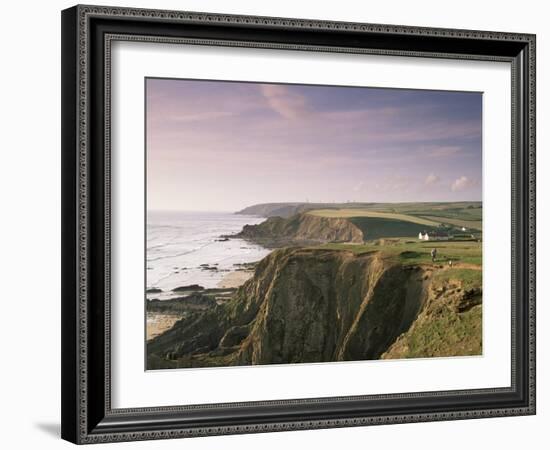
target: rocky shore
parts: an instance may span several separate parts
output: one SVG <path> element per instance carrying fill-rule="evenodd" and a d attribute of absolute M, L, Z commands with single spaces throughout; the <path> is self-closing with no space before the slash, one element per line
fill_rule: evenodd
<path fill-rule="evenodd" d="M 236 270 L 227 274 L 217 288 L 211 288 L 207 289 L 197 284 L 176 287 L 170 292 L 182 295 L 165 300 L 153 298 L 146 300 L 147 326 L 147 340 L 153 339 L 170 329 L 177 321 L 186 317 L 189 313 L 209 310 L 230 300 L 238 288 L 253 276 L 255 263 L 243 263 Z M 151 294 L 163 292 L 158 288 L 149 288 L 146 292 Z"/>
<path fill-rule="evenodd" d="M 350 251 L 294 248 L 274 250 L 258 264 L 253 276 L 224 301 L 202 304 L 203 308 L 190 311 L 169 330 L 148 342 L 148 368 L 204 367 L 258 364 L 273 364 L 416 357 L 472 355 L 481 353 L 481 286 L 466 287 L 461 280 L 449 280 L 436 275 L 437 269 L 431 267 L 403 265 L 387 258 L 380 252 L 357 254 Z M 204 291 L 193 295 L 208 295 Z"/>

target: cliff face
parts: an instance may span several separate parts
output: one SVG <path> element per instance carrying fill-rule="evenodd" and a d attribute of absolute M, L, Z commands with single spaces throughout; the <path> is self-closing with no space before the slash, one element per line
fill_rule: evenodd
<path fill-rule="evenodd" d="M 419 285 L 422 281 L 411 271 L 405 271 L 399 266 L 387 267 L 384 262 L 375 255 L 356 256 L 347 252 L 337 252 L 285 251 L 275 256 L 263 274 L 265 281 L 258 286 L 251 283 L 240 293 L 243 299 L 255 298 L 261 301 L 255 306 L 257 313 L 249 334 L 241 343 L 236 356 L 239 364 L 256 364 L 333 361 L 361 359 L 376 359 L 410 323 L 405 316 L 406 310 L 417 310 L 420 306 L 418 297 L 408 295 L 407 288 L 408 283 Z"/>
<path fill-rule="evenodd" d="M 442 322 L 439 328 L 439 341 L 448 344 L 434 347 L 432 356 L 445 356 L 463 354 L 480 354 L 481 330 L 479 325 L 479 345 L 470 345 L 466 348 L 450 347 L 448 341 L 453 342 L 456 326 L 462 323 L 463 314 L 480 302 L 480 293 L 471 296 L 458 285 L 434 284 L 431 272 L 418 267 L 407 267 L 387 261 L 377 253 L 358 255 L 343 251 L 288 248 L 274 251 L 258 264 L 254 277 L 239 289 L 231 301 L 202 313 L 193 313 L 180 321 L 170 330 L 148 343 L 148 368 L 191 367 L 359 360 L 385 358 L 403 358 L 415 356 L 411 343 L 425 338 L 424 327 L 432 325 L 431 318 L 436 310 L 445 310 L 447 330 Z M 414 338 L 408 335 L 417 329 Z"/>
<path fill-rule="evenodd" d="M 397 340 L 381 355 L 381 359 L 419 358 L 456 355 L 456 356 L 475 355 L 480 355 L 482 351 L 482 296 L 481 285 L 474 287 L 468 287 L 460 280 L 452 278 L 441 280 L 436 276 L 432 276 L 427 287 L 425 305 L 407 331 L 399 336 Z"/>
<path fill-rule="evenodd" d="M 363 231 L 348 219 L 323 217 L 302 213 L 287 219 L 280 217 L 271 217 L 257 225 L 246 225 L 237 237 L 248 239 L 258 242 L 268 247 L 280 247 L 294 244 L 295 245 L 314 244 L 330 242 L 340 242 L 363 243 Z"/>

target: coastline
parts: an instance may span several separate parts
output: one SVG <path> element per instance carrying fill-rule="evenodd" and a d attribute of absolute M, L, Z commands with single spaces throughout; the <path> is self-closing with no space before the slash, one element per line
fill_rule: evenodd
<path fill-rule="evenodd" d="M 241 269 L 247 264 L 260 260 L 268 254 L 269 250 L 260 245 L 240 239 L 229 239 L 224 235 L 233 235 L 241 231 L 245 225 L 252 225 L 262 222 L 262 218 L 215 212 L 199 212 L 180 211 L 175 213 L 153 212 L 148 213 L 147 234 L 147 261 L 146 284 L 149 289 L 155 288 L 163 290 L 155 295 L 147 295 L 148 299 L 157 298 L 161 300 L 173 298 L 171 291 L 180 286 L 199 284 L 206 289 L 217 288 L 221 280 L 232 271 Z"/>
<path fill-rule="evenodd" d="M 177 321 L 183 318 L 186 314 L 174 314 L 159 312 L 147 311 L 146 332 L 146 341 L 149 341 L 162 334 L 172 328 Z M 253 270 L 245 269 L 241 269 L 228 273 L 217 285 L 217 289 L 236 289 L 242 285 L 253 276 L 254 272 Z"/>

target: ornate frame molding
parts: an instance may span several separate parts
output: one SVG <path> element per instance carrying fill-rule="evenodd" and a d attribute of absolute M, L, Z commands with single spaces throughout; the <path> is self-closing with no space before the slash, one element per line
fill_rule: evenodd
<path fill-rule="evenodd" d="M 63 259 L 63 377 L 72 381 L 63 389 L 63 437 L 76 443 L 90 443 L 323 428 L 535 414 L 535 91 L 535 35 L 523 34 L 293 19 L 93 6 L 77 6 L 63 12 L 64 43 L 63 60 L 64 87 L 63 174 L 64 204 L 63 222 L 65 227 Z M 512 64 L 512 119 L 513 172 L 520 171 L 513 178 L 512 194 L 517 197 L 513 211 L 513 262 L 513 299 L 518 289 L 529 294 L 516 300 L 525 304 L 525 321 L 520 323 L 514 307 L 512 316 L 514 331 L 512 384 L 511 388 L 354 397 L 353 400 L 375 401 L 395 399 L 409 400 L 450 396 L 466 397 L 517 392 L 519 379 L 528 397 L 504 407 L 495 407 L 385 414 L 241 424 L 170 426 L 167 421 L 170 415 L 196 409 L 204 411 L 215 408 L 286 406 L 347 401 L 349 397 L 236 404 L 112 410 L 110 399 L 110 94 L 111 43 L 116 40 L 227 46 L 426 57 L 506 61 Z M 243 27 L 252 34 L 259 29 L 281 34 L 293 32 L 319 30 L 345 36 L 350 33 L 367 36 L 434 39 L 470 41 L 472 50 L 483 41 L 499 42 L 510 54 L 487 54 L 464 51 L 447 53 L 443 51 L 309 44 L 211 38 L 154 36 L 131 32 L 92 31 L 92 22 L 98 19 L 122 23 L 121 27 L 130 20 L 143 26 L 155 22 L 170 26 Z M 97 269 L 103 271 L 103 325 L 92 320 L 91 302 L 96 272 L 91 277 L 91 267 L 95 267 L 97 259 L 91 256 L 91 232 L 98 230 L 98 221 L 102 221 L 103 265 Z M 98 93 L 92 80 L 104 71 L 103 93 L 104 123 L 101 130 L 103 151 L 100 181 L 91 160 L 94 119 L 90 112 Z M 89 396 L 97 393 L 89 377 L 90 367 L 98 361 L 90 359 L 90 348 L 99 344 L 98 331 L 103 333 L 104 366 L 103 407 L 93 406 Z M 516 360 L 515 326 L 520 326 L 527 350 Z M 94 189 L 101 182 L 103 218 L 90 205 L 98 199 Z M 99 50 L 93 39 L 98 36 L 103 47 L 100 69 L 95 55 Z M 143 415 L 155 416 L 144 425 L 141 420 Z M 522 273 L 516 273 L 516 262 L 521 262 Z M 522 373 L 516 374 L 516 364 L 521 363 Z M 120 426 L 122 418 L 126 423 L 135 419 L 133 424 Z M 516 168 L 516 156 L 521 166 Z"/>

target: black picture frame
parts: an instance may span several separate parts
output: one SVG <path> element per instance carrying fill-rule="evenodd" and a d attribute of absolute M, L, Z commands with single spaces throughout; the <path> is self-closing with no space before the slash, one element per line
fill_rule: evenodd
<path fill-rule="evenodd" d="M 535 35 L 524 34 L 244 16 L 78 5 L 62 12 L 62 438 L 78 444 L 89 443 L 352 426 L 535 414 Z M 110 90 L 110 43 L 115 40 L 141 40 L 151 42 L 191 42 L 201 45 L 239 46 L 329 52 L 339 52 L 496 61 L 509 61 L 512 67 L 512 212 L 512 382 L 510 387 L 409 394 L 372 395 L 227 404 L 119 409 L 111 408 L 110 373 L 110 143 L 109 112 Z"/>

